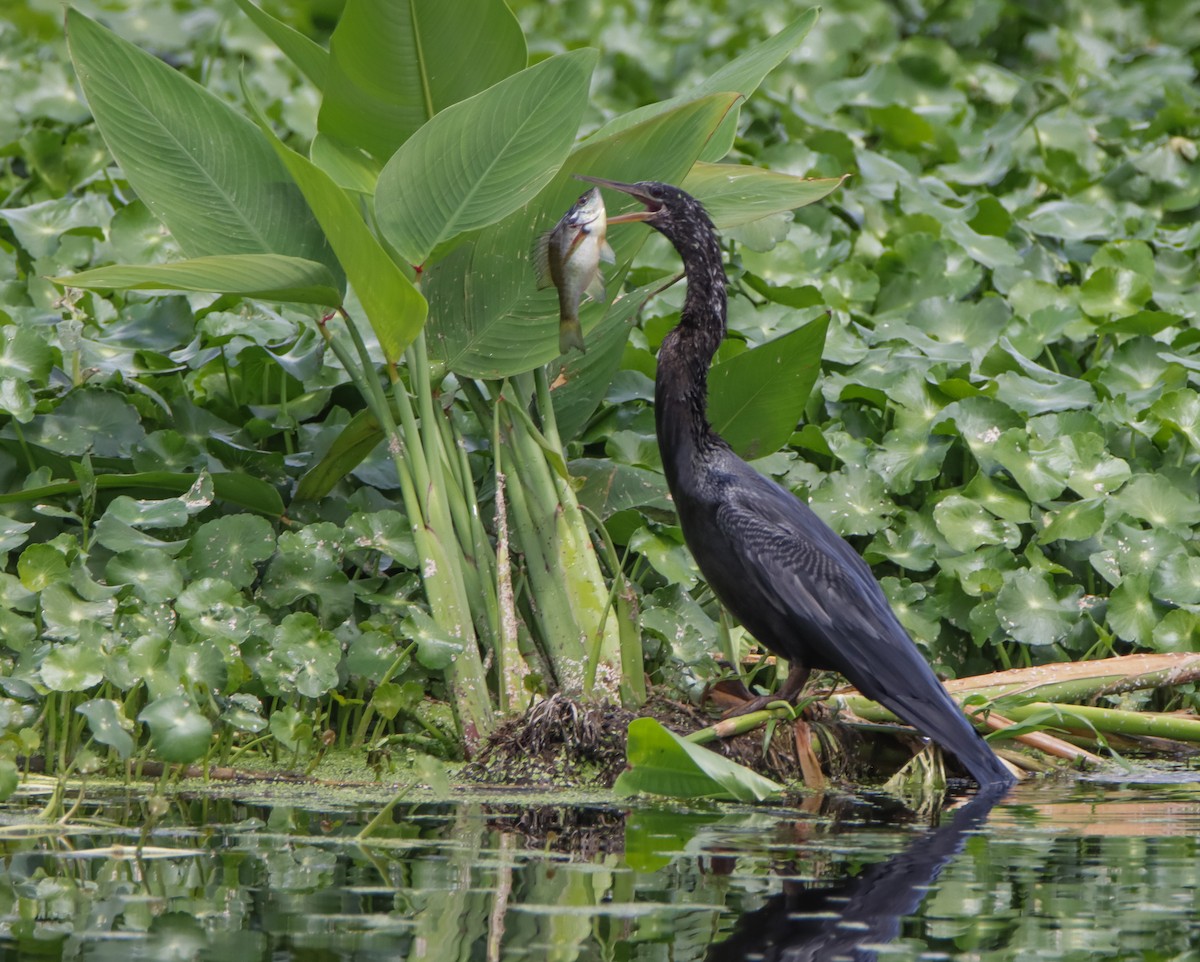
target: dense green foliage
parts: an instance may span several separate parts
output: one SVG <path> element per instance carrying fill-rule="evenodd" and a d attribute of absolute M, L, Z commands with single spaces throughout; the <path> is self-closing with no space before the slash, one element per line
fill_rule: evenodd
<path fill-rule="evenodd" d="M 411 259 L 442 258 L 421 284 L 435 333 L 428 344 L 386 322 L 387 304 L 411 296 L 411 277 L 362 231 L 325 250 L 315 223 L 283 224 L 282 261 L 252 262 L 217 295 L 67 290 L 46 279 L 116 264 L 160 264 L 217 253 L 224 240 L 138 198 L 136 178 L 117 167 L 74 86 L 56 6 L 36 0 L 0 28 L 0 245 L 0 538 L 9 560 L 0 580 L 4 755 L 45 753 L 64 767 L 150 747 L 163 760 L 194 760 L 216 741 L 222 758 L 253 744 L 309 755 L 327 728 L 350 742 L 398 740 L 436 752 L 455 750 L 450 704 L 463 708 L 454 677 L 478 635 L 498 660 L 509 642 L 534 666 L 517 688 L 549 684 L 544 643 L 557 632 L 537 603 L 577 551 L 516 572 L 516 626 L 496 617 L 504 582 L 481 561 L 440 596 L 429 584 L 431 552 L 492 544 L 498 431 L 513 439 L 507 471 L 541 471 L 511 488 L 604 524 L 606 585 L 618 577 L 609 631 L 638 627 L 651 677 L 687 688 L 712 677 L 712 650 L 745 641 L 722 631 L 664 500 L 649 403 L 654 351 L 680 302 L 678 287 L 661 294 L 627 327 L 643 298 L 679 269 L 674 252 L 636 227 L 614 238 L 634 296 L 583 317 L 595 344 L 545 406 L 554 340 L 551 293 L 526 312 L 510 280 L 477 294 L 478 266 L 521 262 L 536 227 L 578 192 L 562 173 L 533 208 L 509 214 L 537 190 L 483 212 L 465 196 L 449 218 L 404 193 L 404 168 L 441 157 L 437 132 L 380 143 L 338 84 L 317 49 L 297 38 L 291 66 L 238 8 L 132 3 L 102 17 L 115 33 L 165 58 L 223 102 L 260 121 L 225 122 L 263 169 L 282 160 L 320 222 L 343 213 L 327 174 L 255 131 L 267 126 L 313 157 L 342 184 L 379 173 L 381 238 Z M 581 128 L 620 138 L 625 111 L 678 96 L 714 95 L 676 110 L 683 131 L 709 122 L 679 172 L 698 155 L 804 176 L 851 179 L 825 203 L 738 224 L 736 204 L 727 211 L 732 331 L 712 380 L 764 393 L 763 361 L 779 355 L 792 390 L 825 336 L 824 362 L 798 432 L 796 406 L 736 422 L 737 403 L 713 419 L 867 553 L 904 622 L 940 666 L 952 672 L 1105 653 L 1115 649 L 1192 650 L 1200 643 L 1197 471 L 1200 467 L 1197 247 L 1200 13 L 1196 3 L 1067 4 L 1054 13 L 996 2 L 896 8 L 871 0 L 827 10 L 795 52 L 745 103 L 730 157 L 700 153 L 725 110 L 705 82 L 789 21 L 727 3 L 514 3 L 535 66 L 594 41 L 602 48 Z M 272 288 L 312 304 L 340 303 L 344 272 L 384 269 L 392 300 L 371 302 L 370 285 L 352 277 L 376 363 L 397 359 L 417 405 L 411 436 L 464 499 L 444 506 L 399 489 L 412 464 L 377 442 L 389 405 L 370 395 L 374 370 L 328 350 L 317 309 L 242 298 Z M 539 552 L 534 530 L 512 534 L 519 561 Z M 441 249 L 459 231 L 479 262 Z M 528 336 L 487 339 L 497 316 Z M 595 170 L 615 177 L 664 176 L 662 168 Z M 558 472 L 564 446 L 579 497 Z M 323 39 L 331 21 L 296 22 Z M 463 618 L 462 598 L 493 602 Z M 525 61 L 491 66 L 490 84 Z M 448 91 L 447 105 L 481 87 Z M 367 150 L 354 155 L 331 131 Z"/>

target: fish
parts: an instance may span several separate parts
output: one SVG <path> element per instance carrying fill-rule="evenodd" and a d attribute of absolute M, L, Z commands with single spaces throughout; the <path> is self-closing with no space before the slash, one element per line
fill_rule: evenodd
<path fill-rule="evenodd" d="M 534 264 L 540 289 L 552 286 L 557 287 L 560 310 L 559 335 L 560 352 L 565 355 L 572 348 L 586 352 L 578 315 L 580 304 L 585 293 L 593 299 L 602 300 L 605 294 L 600 262 L 615 263 L 615 255 L 606 240 L 607 221 L 605 209 L 599 188 L 593 188 L 582 195 L 551 231 L 541 236 L 535 245 Z"/>

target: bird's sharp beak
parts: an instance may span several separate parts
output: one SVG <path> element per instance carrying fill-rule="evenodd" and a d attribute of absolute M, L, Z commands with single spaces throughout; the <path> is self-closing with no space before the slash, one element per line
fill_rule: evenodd
<path fill-rule="evenodd" d="M 659 211 L 660 204 L 643 191 L 636 185 L 583 175 L 577 173 L 576 178 L 585 181 L 625 193 L 633 197 L 645 205 L 645 210 L 637 210 L 607 218 L 607 225 L 624 223 L 641 222 L 651 219 Z"/>

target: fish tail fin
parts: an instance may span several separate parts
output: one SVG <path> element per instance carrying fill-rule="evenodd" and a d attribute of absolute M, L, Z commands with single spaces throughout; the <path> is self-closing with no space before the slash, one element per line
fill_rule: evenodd
<path fill-rule="evenodd" d="M 559 331 L 559 341 L 560 353 L 565 355 L 574 347 L 582 353 L 586 353 L 586 349 L 579 320 L 576 316 L 571 318 L 560 318 Z"/>

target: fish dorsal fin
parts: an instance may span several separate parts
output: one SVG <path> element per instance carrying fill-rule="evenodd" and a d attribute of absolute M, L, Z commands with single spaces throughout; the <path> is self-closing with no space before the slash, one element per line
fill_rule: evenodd
<path fill-rule="evenodd" d="M 550 267 L 550 256 L 549 251 L 552 232 L 545 232 L 535 240 L 531 250 L 531 254 L 538 287 L 540 290 L 554 285 Z"/>

